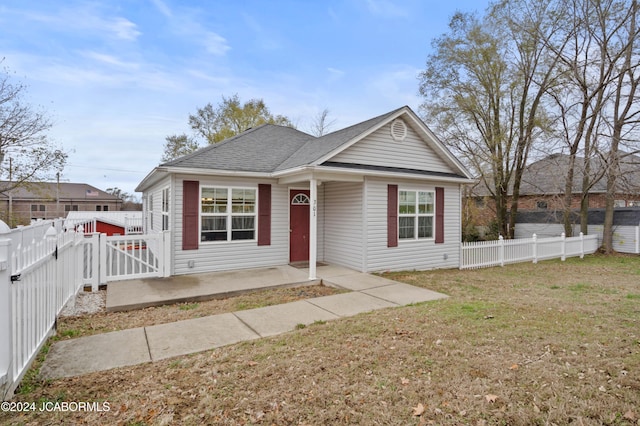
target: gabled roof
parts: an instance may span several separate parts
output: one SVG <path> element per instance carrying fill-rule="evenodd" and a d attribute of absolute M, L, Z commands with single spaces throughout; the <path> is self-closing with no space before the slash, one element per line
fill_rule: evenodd
<path fill-rule="evenodd" d="M 216 144 L 209 145 L 194 152 L 174 160 L 161 164 L 161 166 L 211 169 L 262 172 L 273 172 L 276 168 L 310 140 L 316 140 L 314 136 L 305 133 L 289 127 L 269 124 L 264 124 L 246 131 Z"/>
<path fill-rule="evenodd" d="M 520 189 L 520 195 L 551 195 L 564 194 L 566 178 L 570 162 L 569 155 L 556 153 L 550 155 L 527 166 L 523 173 Z M 626 153 L 621 153 L 620 166 L 620 174 L 617 180 L 616 193 L 625 194 L 640 194 L 640 157 Z M 596 180 L 589 192 L 594 193 L 607 193 L 607 180 L 605 175 L 603 178 L 603 170 L 605 166 L 603 160 L 598 157 L 590 161 L 590 175 L 592 180 Z M 581 193 L 583 176 L 585 170 L 583 157 L 576 157 L 572 187 L 572 193 Z M 473 191 L 475 195 L 484 196 L 490 195 L 487 189 L 481 182 Z M 507 193 L 512 194 L 512 186 Z"/>
<path fill-rule="evenodd" d="M 281 164 L 277 169 L 279 171 L 314 163 L 338 148 L 359 136 L 371 130 L 376 129 L 382 124 L 386 122 L 388 118 L 392 116 L 405 107 L 390 112 L 351 126 L 308 141 L 290 157 Z"/>
<path fill-rule="evenodd" d="M 188 173 L 197 173 L 201 170 L 236 173 L 240 172 L 271 175 L 281 173 L 305 166 L 320 166 L 333 156 L 402 115 L 406 115 L 435 151 L 445 159 L 456 173 L 451 173 L 450 177 L 466 179 L 472 178 L 464 167 L 428 129 L 407 105 L 395 110 L 320 137 L 316 137 L 292 128 L 269 124 L 265 124 L 246 131 L 219 143 L 207 146 L 187 155 L 162 164 L 149 174 L 137 187 L 135 191 L 142 191 L 164 172 L 184 171 Z"/>
<path fill-rule="evenodd" d="M 117 196 L 113 195 L 87 184 L 81 183 L 69 183 L 63 182 L 59 183 L 53 182 L 26 182 L 11 190 L 11 195 L 13 200 L 56 200 L 57 196 L 61 200 L 68 200 L 121 201 Z M 0 181 L 0 199 L 9 197 L 5 189 L 14 185 L 14 184 L 7 181 Z"/>

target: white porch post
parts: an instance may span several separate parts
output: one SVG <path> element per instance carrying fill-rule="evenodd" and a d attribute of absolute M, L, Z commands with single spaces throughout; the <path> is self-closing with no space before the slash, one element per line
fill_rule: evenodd
<path fill-rule="evenodd" d="M 310 182 L 310 209 L 309 248 L 309 280 L 315 280 L 316 278 L 317 245 L 317 179 L 311 177 Z"/>

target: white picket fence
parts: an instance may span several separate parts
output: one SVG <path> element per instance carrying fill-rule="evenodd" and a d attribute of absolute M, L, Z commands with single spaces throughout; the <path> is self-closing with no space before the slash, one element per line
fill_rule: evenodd
<path fill-rule="evenodd" d="M 559 258 L 563 261 L 568 257 L 578 256 L 582 257 L 586 254 L 594 253 L 598 248 L 598 240 L 597 235 L 584 235 L 580 232 L 580 236 L 567 238 L 564 233 L 560 237 L 538 238 L 535 234 L 530 238 L 523 238 L 506 240 L 500 235 L 499 240 L 461 243 L 460 269 L 471 269 L 505 265 L 506 264 L 531 261 L 535 263 L 540 260 Z"/>
<path fill-rule="evenodd" d="M 2 400 L 11 395 L 44 343 L 54 330 L 56 319 L 63 307 L 86 285 L 97 291 L 99 285 L 110 281 L 139 278 L 168 276 L 170 268 L 168 253 L 170 239 L 168 231 L 151 235 L 109 236 L 97 234 L 86 235 L 82 229 L 64 227 L 62 221 L 47 221 L 27 227 L 11 230 L 0 220 L 0 396 Z"/>

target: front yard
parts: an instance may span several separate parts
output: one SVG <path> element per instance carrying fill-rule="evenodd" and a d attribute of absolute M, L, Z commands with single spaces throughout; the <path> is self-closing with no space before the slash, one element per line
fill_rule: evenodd
<path fill-rule="evenodd" d="M 284 335 L 238 344 L 190 356 L 45 383 L 29 380 L 14 400 L 22 402 L 108 402 L 108 412 L 35 411 L 21 414 L 0 412 L 0 424 L 112 424 L 135 425 L 178 424 L 422 424 L 453 425 L 640 424 L 640 257 L 621 256 L 584 258 L 470 271 L 447 270 L 390 274 L 386 277 L 449 294 L 449 299 L 400 308 L 388 309 L 325 323 L 317 323 Z M 80 330 L 75 334 L 67 331 L 68 337 L 90 333 L 90 320 L 63 320 L 59 330 Z M 110 329 L 127 328 L 114 317 L 95 321 Z M 193 313 L 198 307 L 191 306 L 176 310 Z"/>

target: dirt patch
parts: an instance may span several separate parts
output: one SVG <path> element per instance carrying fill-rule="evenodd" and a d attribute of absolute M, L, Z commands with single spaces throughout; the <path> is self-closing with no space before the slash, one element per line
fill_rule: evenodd
<path fill-rule="evenodd" d="M 611 257 L 592 256 L 586 259 L 525 264 L 473 271 L 439 271 L 390 274 L 386 276 L 449 294 L 449 299 L 369 313 L 326 323 L 319 323 L 279 336 L 251 341 L 189 356 L 44 383 L 37 383 L 14 400 L 25 402 L 87 401 L 108 403 L 109 411 L 0 413 L 0 424 L 121 424 L 125 425 L 206 424 L 309 424 L 566 425 L 639 425 L 640 413 L 640 257 Z"/>

